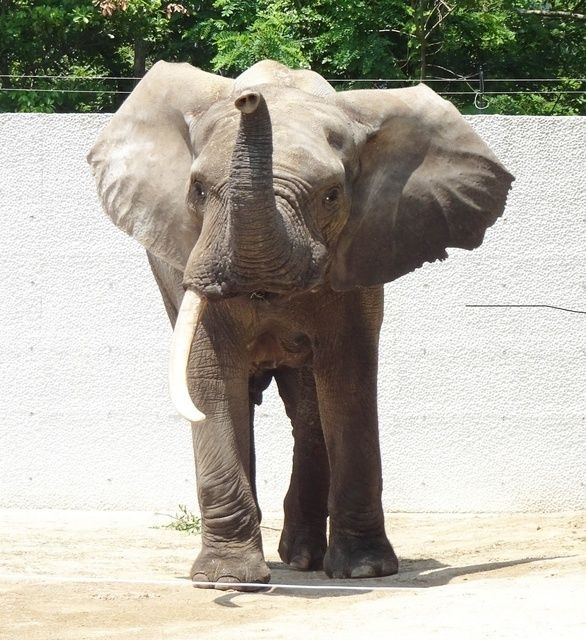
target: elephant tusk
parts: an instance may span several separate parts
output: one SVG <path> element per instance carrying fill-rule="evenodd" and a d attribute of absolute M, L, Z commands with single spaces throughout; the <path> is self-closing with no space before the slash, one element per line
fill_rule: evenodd
<path fill-rule="evenodd" d="M 186 290 L 179 312 L 172 337 L 169 364 L 169 387 L 171 399 L 178 412 L 190 422 L 199 422 L 205 419 L 205 415 L 196 408 L 190 396 L 187 381 L 187 368 L 192 342 L 197 326 L 199 315 L 200 298 L 194 291 Z"/>

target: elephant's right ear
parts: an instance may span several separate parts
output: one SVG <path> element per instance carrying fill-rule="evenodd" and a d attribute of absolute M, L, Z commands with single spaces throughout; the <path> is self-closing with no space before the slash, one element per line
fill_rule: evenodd
<path fill-rule="evenodd" d="M 330 279 L 334 289 L 341 290 L 390 282 L 429 262 L 446 258 L 449 246 L 471 250 L 481 245 L 485 232 L 503 212 L 513 177 L 452 105 L 424 85 L 410 88 L 385 90 L 356 90 L 336 93 L 336 104 L 348 114 L 355 127 L 359 162 L 353 185 L 353 204 L 348 221 L 339 238 L 330 270 Z"/>
<path fill-rule="evenodd" d="M 203 71 L 184 63 L 179 64 L 158 62 L 142 79 L 102 132 L 88 155 L 103 208 L 116 225 L 134 238 L 152 253 L 182 271 L 200 232 L 186 207 L 186 200 L 192 155 L 188 121 L 204 113 L 213 103 L 231 94 L 233 81 Z"/>

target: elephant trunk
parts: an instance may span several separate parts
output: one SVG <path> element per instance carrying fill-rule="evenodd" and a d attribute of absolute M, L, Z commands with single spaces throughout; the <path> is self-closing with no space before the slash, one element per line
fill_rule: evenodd
<path fill-rule="evenodd" d="M 284 235 L 280 226 L 282 219 L 277 210 L 273 182 L 273 151 L 271 118 L 265 99 L 259 92 L 245 91 L 235 101 L 235 107 L 241 111 L 241 121 L 231 161 L 228 198 L 229 202 L 231 235 L 235 243 L 234 250 L 236 262 L 254 264 L 258 274 L 263 272 L 263 265 L 268 269 L 284 261 L 283 252 L 287 244 L 283 241 Z"/>
<path fill-rule="evenodd" d="M 200 298 L 195 292 L 188 290 L 185 294 L 179 311 L 172 338 L 169 365 L 169 386 L 171 399 L 178 412 L 190 422 L 199 422 L 205 419 L 205 415 L 196 408 L 190 396 L 187 381 L 187 369 L 191 346 L 199 318 Z"/>
<path fill-rule="evenodd" d="M 242 113 L 231 161 L 230 170 L 229 196 L 232 212 L 236 215 L 258 209 L 264 211 L 274 205 L 272 157 L 273 153 L 271 119 L 266 102 L 261 94 L 256 92 L 246 91 L 235 101 L 235 105 Z"/>

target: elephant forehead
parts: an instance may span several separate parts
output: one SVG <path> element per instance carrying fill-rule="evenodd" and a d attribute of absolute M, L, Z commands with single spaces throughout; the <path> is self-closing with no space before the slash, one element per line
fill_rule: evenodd
<path fill-rule="evenodd" d="M 317 151 L 326 147 L 332 147 L 337 153 L 348 154 L 354 151 L 354 140 L 352 124 L 346 115 L 336 106 L 316 97 L 309 96 L 306 103 L 300 102 L 301 99 L 284 101 L 273 100 L 269 105 L 274 138 L 283 146 L 287 146 L 288 141 L 300 141 L 307 149 Z"/>
<path fill-rule="evenodd" d="M 289 126 L 275 129 L 273 141 L 273 166 L 275 171 L 284 170 L 300 177 L 310 184 L 316 183 L 320 184 L 325 181 L 332 180 L 339 180 L 344 171 L 344 162 L 337 149 L 332 147 L 323 133 L 317 134 L 308 130 L 301 125 L 295 126 Z"/>
<path fill-rule="evenodd" d="M 339 176 L 348 160 L 356 154 L 350 123 L 341 110 L 319 98 L 297 91 L 274 92 L 273 88 L 263 87 L 262 92 L 267 100 L 272 137 L 273 163 L 275 170 L 284 170 L 298 175 L 311 183 L 332 179 Z M 192 142 L 195 159 L 192 169 L 208 174 L 214 181 L 220 181 L 229 174 L 230 162 L 241 120 L 241 113 L 235 108 L 232 99 L 214 104 L 192 131 Z"/>
<path fill-rule="evenodd" d="M 329 180 L 340 180 L 344 171 L 357 156 L 357 152 L 352 124 L 344 113 L 327 99 L 292 90 L 286 94 L 284 99 L 280 99 L 279 95 L 269 97 L 268 104 L 271 117 L 273 136 L 273 163 L 275 167 L 283 167 L 305 178 L 307 182 L 320 184 Z"/>
<path fill-rule="evenodd" d="M 240 114 L 231 103 L 223 101 L 212 106 L 203 117 L 190 126 L 190 134 L 193 151 L 195 155 L 200 155 L 205 149 L 210 147 L 223 150 L 224 154 L 229 154 L 233 148 L 240 122 Z"/>

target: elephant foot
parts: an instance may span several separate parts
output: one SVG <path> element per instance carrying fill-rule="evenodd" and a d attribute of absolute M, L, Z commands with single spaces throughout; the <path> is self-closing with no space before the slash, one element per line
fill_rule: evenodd
<path fill-rule="evenodd" d="M 190 574 L 192 581 L 196 583 L 210 583 L 209 585 L 203 584 L 195 584 L 199 588 L 215 588 L 221 590 L 233 589 L 239 591 L 254 591 L 261 590 L 263 585 L 270 581 L 270 570 L 265 561 L 262 552 L 256 550 L 246 551 L 236 554 L 234 552 L 224 555 L 217 552 L 203 549 L 193 564 Z M 254 586 L 244 587 L 239 587 L 237 583 L 258 584 L 258 588 Z"/>
<path fill-rule="evenodd" d="M 281 537 L 278 550 L 282 561 L 295 569 L 304 571 L 319 570 L 323 568 L 323 561 L 327 546 L 325 528 L 299 527 L 284 527 Z"/>
<path fill-rule="evenodd" d="M 392 575 L 398 573 L 398 559 L 390 543 L 384 534 L 375 537 L 355 536 L 344 533 L 332 533 L 329 546 L 324 559 L 324 569 L 327 575 L 332 578 L 365 578 Z"/>

